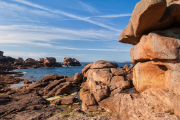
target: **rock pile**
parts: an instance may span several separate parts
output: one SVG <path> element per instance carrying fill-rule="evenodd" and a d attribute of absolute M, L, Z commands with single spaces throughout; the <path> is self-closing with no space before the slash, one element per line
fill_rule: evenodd
<path fill-rule="evenodd" d="M 36 90 L 38 93 L 38 94 L 49 97 L 59 95 L 67 94 L 71 93 L 76 90 L 77 85 L 74 84 L 75 83 L 77 84 L 77 79 L 79 78 L 75 77 L 70 77 L 54 74 L 50 75 L 48 75 L 42 78 L 42 80 L 37 81 L 33 84 L 28 85 L 24 86 L 23 87 L 24 90 L 32 91 Z M 82 81 L 81 79 L 80 81 Z"/>
<path fill-rule="evenodd" d="M 101 102 L 113 96 L 118 93 L 121 93 L 123 90 L 128 89 L 133 87 L 132 82 L 132 71 L 133 67 L 132 65 L 129 69 L 128 65 L 126 65 L 122 68 L 117 69 L 118 65 L 116 63 L 112 63 L 107 61 L 101 60 L 100 60 L 90 64 L 86 65 L 82 71 L 83 77 L 84 75 L 84 80 L 81 86 L 82 88 L 80 92 L 80 97 L 82 101 L 82 110 L 85 111 L 95 111 L 104 108 L 103 104 L 102 106 L 101 103 Z M 128 74 L 129 76 L 129 77 L 127 76 Z M 131 74 L 131 78 L 130 76 Z"/>
<path fill-rule="evenodd" d="M 74 58 L 64 58 L 63 63 L 63 65 L 68 66 L 81 66 L 80 62 Z"/>
<path fill-rule="evenodd" d="M 120 36 L 119 39 L 120 42 L 132 44 L 134 45 L 131 50 L 131 58 L 132 62 L 136 64 L 133 71 L 133 84 L 140 93 L 139 95 L 115 94 L 116 98 L 111 98 L 102 101 L 101 105 L 105 106 L 104 108 L 114 111 L 118 112 L 120 115 L 123 112 L 128 114 L 121 116 L 131 119 L 159 119 L 162 115 L 163 119 L 180 119 L 180 107 L 178 103 L 180 99 L 179 94 L 180 96 L 180 59 L 179 55 L 180 45 L 180 0 L 141 0 L 135 7 L 128 25 L 123 31 Z M 109 104 L 108 106 L 107 101 L 111 101 L 111 104 L 116 105 L 116 107 L 114 110 Z M 120 104 L 114 101 L 120 101 Z"/>

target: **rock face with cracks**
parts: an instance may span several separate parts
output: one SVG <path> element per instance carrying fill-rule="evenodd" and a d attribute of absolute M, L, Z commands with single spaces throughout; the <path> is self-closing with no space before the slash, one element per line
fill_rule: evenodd
<path fill-rule="evenodd" d="M 118 65 L 115 63 L 114 63 L 102 60 L 98 60 L 100 61 L 97 61 L 84 67 L 84 68 L 82 71 L 83 76 L 84 76 L 82 85 L 81 86 L 82 88 L 80 92 L 80 98 L 82 101 L 82 110 L 85 111 L 93 111 L 102 109 L 102 107 L 99 103 L 104 100 L 109 98 L 109 97 L 121 92 L 125 89 L 128 89 L 133 87 L 132 82 L 132 80 L 127 79 L 127 75 L 129 75 L 132 71 L 133 67 L 129 68 L 129 67 L 130 66 L 126 65 L 122 68 L 117 69 Z"/>
<path fill-rule="evenodd" d="M 180 0 L 141 0 L 135 7 L 128 25 L 123 31 L 120 36 L 119 41 L 125 43 L 133 44 L 134 45 L 130 51 L 132 63 L 136 64 L 133 70 L 133 84 L 137 90 L 141 93 L 137 95 L 133 94 L 132 95 L 122 94 L 115 94 L 115 99 L 113 96 L 103 100 L 104 101 L 99 102 L 99 105 L 103 106 L 106 110 L 114 112 L 118 112 L 122 118 L 133 119 L 160 119 L 159 116 L 163 119 L 178 119 L 180 118 L 179 114 L 180 108 L 177 103 L 180 99 L 179 97 L 180 93 L 180 54 Z M 108 104 L 111 100 L 114 107 L 113 107 Z M 161 112 L 161 115 L 157 114 Z"/>

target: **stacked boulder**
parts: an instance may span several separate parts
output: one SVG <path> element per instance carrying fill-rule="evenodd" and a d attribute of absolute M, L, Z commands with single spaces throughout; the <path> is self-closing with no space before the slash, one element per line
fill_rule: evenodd
<path fill-rule="evenodd" d="M 136 64 L 133 70 L 133 85 L 135 86 L 136 90 L 140 92 L 140 95 L 132 95 L 131 98 L 127 95 L 117 95 L 115 99 L 111 98 L 109 101 L 119 100 L 121 104 L 114 110 L 120 113 L 125 112 L 128 114 L 124 115 L 130 119 L 137 119 L 139 115 L 139 119 L 160 119 L 162 115 L 164 119 L 180 119 L 180 107 L 178 103 L 180 99 L 179 94 L 180 96 L 180 0 L 141 0 L 135 7 L 128 25 L 123 31 L 120 36 L 119 39 L 120 42 L 132 44 L 134 45 L 130 51 L 131 55 L 131 59 L 134 64 Z M 142 108 L 136 107 L 138 101 L 143 103 L 141 107 Z M 108 104 L 104 101 L 103 105 L 107 108 Z M 125 97 L 131 104 L 125 102 Z M 130 106 L 125 108 L 124 106 Z"/>
<path fill-rule="evenodd" d="M 63 65 L 68 66 L 81 66 L 80 62 L 74 58 L 64 58 L 63 63 Z"/>
<path fill-rule="evenodd" d="M 93 63 L 86 65 L 82 71 L 83 77 L 84 75 L 84 80 L 81 86 L 82 88 L 80 91 L 80 98 L 82 101 L 82 110 L 85 111 L 93 111 L 102 109 L 105 106 L 98 105 L 104 100 L 115 95 L 115 94 L 120 93 L 124 90 L 127 89 L 132 88 L 132 81 L 130 77 L 126 77 L 132 72 L 132 68 L 134 67 L 129 68 L 128 65 L 126 65 L 122 68 L 117 69 L 118 65 L 115 63 L 110 62 L 102 60 L 100 60 Z"/>

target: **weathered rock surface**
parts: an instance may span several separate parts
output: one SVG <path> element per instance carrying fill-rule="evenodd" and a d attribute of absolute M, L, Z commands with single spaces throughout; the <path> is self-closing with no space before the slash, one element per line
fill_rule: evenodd
<path fill-rule="evenodd" d="M 165 61 L 170 60 L 175 60 L 180 59 L 179 51 L 180 45 L 180 38 L 179 34 L 180 32 L 180 28 L 173 28 L 173 29 L 162 31 L 156 31 L 153 33 L 149 33 L 149 35 L 144 35 L 141 39 L 140 43 L 139 43 L 132 48 L 131 51 L 131 59 L 133 63 L 142 62 L 140 61 L 157 60 Z"/>
<path fill-rule="evenodd" d="M 137 91 L 141 92 L 147 89 L 152 88 L 158 88 L 165 89 L 167 88 L 166 81 L 166 68 L 160 67 L 162 66 L 158 67 L 157 65 L 153 65 L 153 64 L 152 60 L 151 62 L 140 63 L 136 64 L 135 68 L 134 66 L 133 77 L 133 83 L 137 90 Z"/>
<path fill-rule="evenodd" d="M 124 78 L 127 80 L 132 80 L 136 90 L 141 93 L 137 95 L 133 94 L 128 95 L 128 94 L 117 93 L 115 94 L 112 92 L 110 97 L 99 102 L 99 105 L 108 110 L 114 112 L 118 112 L 122 119 L 174 119 L 179 119 L 179 106 L 177 102 L 180 100 L 179 96 L 180 94 L 180 79 L 179 81 L 180 73 L 180 59 L 179 55 L 180 43 L 180 0 L 152 0 L 148 1 L 144 0 L 141 0 L 135 7 L 128 25 L 123 31 L 120 36 L 119 41 L 125 43 L 133 44 L 134 45 L 131 50 L 131 58 L 132 62 L 136 64 L 133 70 L 133 74 L 129 73 L 133 69 L 129 68 L 130 70 L 125 71 L 129 74 Z M 107 103 L 112 102 L 112 106 Z M 111 90 L 116 87 L 110 87 Z M 113 82 L 113 79 L 110 81 Z"/>
<path fill-rule="evenodd" d="M 84 111 L 88 111 L 97 110 L 101 107 L 98 103 L 105 99 L 115 95 L 115 94 L 123 92 L 122 91 L 122 90 L 131 88 L 133 87 L 132 82 L 131 80 L 125 80 L 125 78 L 127 74 L 126 70 L 131 73 L 132 66 L 130 70 L 129 65 L 125 65 L 124 68 L 118 69 L 117 70 L 118 65 L 115 63 L 110 62 L 102 60 L 98 61 L 97 61 L 84 67 L 84 69 L 82 70 L 84 77 L 83 83 L 80 85 L 84 88 L 81 89 L 81 95 L 80 99 L 82 100 L 82 108 Z"/>
<path fill-rule="evenodd" d="M 100 60 L 95 62 L 91 65 L 91 69 L 95 69 L 108 68 L 116 68 L 119 66 L 115 63 L 109 62 L 104 60 Z"/>

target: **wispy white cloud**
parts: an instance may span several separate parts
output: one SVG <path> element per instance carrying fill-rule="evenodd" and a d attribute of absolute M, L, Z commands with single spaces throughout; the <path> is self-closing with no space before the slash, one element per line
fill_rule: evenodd
<path fill-rule="evenodd" d="M 33 16 L 33 15 L 46 17 L 51 18 L 60 18 L 60 16 L 56 15 L 57 14 L 49 13 L 48 11 L 33 9 L 28 8 L 20 5 L 9 3 L 4 2 L 0 1 L 0 15 L 2 16 L 6 16 L 6 18 L 13 17 L 22 18 L 20 19 L 22 22 L 24 16 Z M 31 22 L 35 22 L 35 20 L 31 20 Z M 30 22 L 30 19 L 29 20 Z"/>
<path fill-rule="evenodd" d="M 42 42 L 52 42 L 56 40 L 69 40 L 88 41 L 109 41 L 116 40 L 119 36 L 119 32 L 117 32 L 106 30 L 93 30 L 95 29 L 89 30 L 79 30 L 75 29 L 73 30 L 60 28 L 45 26 L 24 25 L 23 25 L 8 25 L 4 26 L 0 26 L 0 43 L 10 43 L 8 42 L 14 43 L 18 43 L 30 41 L 33 42 L 37 41 Z"/>
<path fill-rule="evenodd" d="M 64 57 L 83 57 L 88 55 L 86 54 L 63 54 L 59 55 L 56 53 L 50 53 L 36 52 L 27 52 L 13 51 L 4 51 L 4 55 L 6 56 L 10 56 L 16 58 L 21 57 L 25 59 L 30 58 L 32 58 L 38 60 L 39 58 L 54 57 L 62 61 Z"/>
<path fill-rule="evenodd" d="M 94 16 L 97 17 L 110 18 L 125 17 L 129 16 L 128 17 L 133 15 L 131 14 L 113 14 L 111 15 L 106 15 Z"/>
<path fill-rule="evenodd" d="M 93 7 L 80 1 L 79 2 L 82 6 L 83 8 L 92 13 L 101 13 Z"/>
<path fill-rule="evenodd" d="M 83 21 L 96 25 L 110 30 L 117 31 L 122 31 L 118 29 L 117 29 L 107 25 L 100 22 L 95 21 L 91 20 L 90 19 L 86 17 L 82 17 L 69 13 L 65 12 L 61 10 L 54 9 L 50 9 L 50 8 L 39 5 L 25 0 L 11 0 L 22 4 L 23 4 L 33 7 L 43 10 L 47 11 L 54 14 L 60 14 L 65 16 L 68 17 Z"/>

